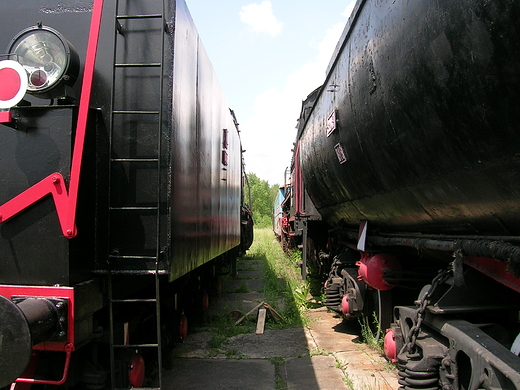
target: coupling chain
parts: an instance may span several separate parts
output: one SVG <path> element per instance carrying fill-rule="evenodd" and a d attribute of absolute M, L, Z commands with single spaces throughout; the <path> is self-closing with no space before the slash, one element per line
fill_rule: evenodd
<path fill-rule="evenodd" d="M 403 346 L 399 354 L 406 352 L 414 352 L 414 348 L 424 319 L 424 314 L 432 296 L 440 285 L 442 285 L 451 275 L 452 271 L 449 267 L 448 269 L 439 270 L 437 275 L 433 279 L 429 289 L 420 300 L 418 307 L 416 311 L 416 324 L 412 327 L 410 329 L 406 338 L 406 341 Z"/>

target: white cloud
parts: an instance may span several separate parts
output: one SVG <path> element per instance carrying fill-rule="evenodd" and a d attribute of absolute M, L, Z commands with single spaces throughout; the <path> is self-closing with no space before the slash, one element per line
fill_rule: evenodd
<path fill-rule="evenodd" d="M 339 23 L 327 31 L 324 38 L 316 47 L 318 52 L 314 60 L 308 62 L 292 73 L 288 75 L 285 84 L 282 89 L 270 88 L 256 98 L 252 115 L 241 122 L 242 137 L 244 148 L 248 150 L 245 157 L 247 172 L 253 172 L 263 180 L 268 180 L 270 184 L 283 184 L 284 176 L 284 168 L 289 166 L 292 154 L 291 150 L 296 134 L 295 128 L 300 112 L 302 100 L 306 98 L 308 94 L 324 82 L 326 68 L 344 27 L 344 23 Z"/>
<path fill-rule="evenodd" d="M 356 2 L 355 0 L 351 0 L 347 6 L 345 10 L 342 14 L 343 15 L 341 16 L 350 17 L 353 10 Z"/>
<path fill-rule="evenodd" d="M 266 33 L 275 36 L 279 34 L 283 27 L 283 23 L 281 22 L 274 16 L 271 2 L 266 0 L 259 4 L 253 3 L 242 7 L 240 14 L 241 21 L 249 25 L 252 30 L 257 32 Z"/>

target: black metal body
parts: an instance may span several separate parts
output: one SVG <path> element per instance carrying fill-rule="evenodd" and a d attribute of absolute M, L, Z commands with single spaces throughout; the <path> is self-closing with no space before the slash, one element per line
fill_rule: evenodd
<path fill-rule="evenodd" d="M 122 21 L 142 30 L 117 39 L 125 40 L 125 44 L 144 48 L 140 51 L 124 51 L 119 43 L 115 63 L 162 62 L 164 75 L 163 95 L 156 89 L 157 69 L 114 67 L 114 3 L 106 1 L 104 11 L 91 106 L 99 108 L 98 116 L 92 119 L 82 171 L 80 215 L 78 219 L 78 237 L 70 241 L 60 235 L 52 201 L 47 199 L 2 225 L 1 258 L 3 272 L 0 276 L 0 283 L 45 284 L 71 284 L 83 278 L 70 276 L 76 271 L 106 267 L 106 258 L 111 253 L 120 257 L 153 256 L 160 247 L 160 268 L 174 280 L 240 244 L 241 164 L 241 145 L 235 125 L 192 21 L 184 3 L 167 3 L 169 32 L 160 34 L 165 27 L 161 21 L 153 20 Z M 54 171 L 60 172 L 67 178 L 71 157 L 71 141 L 76 119 L 73 107 L 30 107 L 12 110 L 17 122 L 17 129 L 1 126 L 0 145 L 2 153 L 0 203 L 5 202 Z M 91 4 L 74 2 L 67 5 L 50 2 L 39 8 L 27 0 L 9 8 L 9 16 L 3 25 L 0 46 L 7 48 L 10 40 L 22 29 L 39 21 L 56 29 L 75 45 L 82 60 L 85 56 Z M 153 1 L 128 7 L 128 14 L 151 14 L 158 11 L 161 1 Z M 158 124 L 158 117 L 138 113 L 111 117 L 114 110 L 161 110 L 163 123 Z M 116 268 L 145 269 L 146 264 L 116 259 Z M 227 166 L 222 163 L 223 129 L 227 131 Z M 152 205 L 160 196 L 159 215 L 143 208 Z M 27 96 L 33 105 L 41 105 L 49 102 Z M 34 262 L 35 256 L 54 260 L 51 268 L 46 261 Z M 111 101 L 112 77 L 117 89 L 112 107 Z M 164 55 L 161 59 L 160 38 L 165 38 Z M 159 170 L 151 161 L 152 157 L 160 160 Z M 74 86 L 78 97 L 80 84 Z"/>
<path fill-rule="evenodd" d="M 110 353 L 101 357 L 112 369 L 133 354 L 121 353 L 123 323 L 138 323 L 143 317 L 157 322 L 144 332 L 146 338 L 152 334 L 159 363 L 161 359 L 161 297 L 176 303 L 168 311 L 178 322 L 180 314 L 203 289 L 207 279 L 214 278 L 217 266 L 244 253 L 252 242 L 252 221 L 243 201 L 242 172 L 242 151 L 236 117 L 229 109 L 184 1 L 154 0 L 143 2 L 105 0 L 103 8 L 83 157 L 76 218 L 77 234 L 72 240 L 63 236 L 53 197 L 47 196 L 5 221 L 0 217 L 0 293 L 11 298 L 0 297 L 3 307 L 0 339 L 19 326 L 27 331 L 11 344 L 0 343 L 0 386 L 10 383 L 27 364 L 34 342 L 51 341 L 52 346 L 37 346 L 39 350 L 66 352 L 68 361 L 71 351 L 109 340 Z M 0 30 L 0 52 L 7 50 L 10 41 L 22 30 L 40 23 L 56 30 L 74 45 L 82 62 L 78 82 L 67 90 L 67 98 L 51 100 L 26 95 L 22 103 L 10 109 L 14 121 L 0 124 L 0 207 L 53 173 L 61 174 L 68 185 L 70 179 L 82 78 L 87 51 L 93 1 L 24 1 L 0 5 L 4 16 Z M 38 337 L 42 328 L 33 327 L 32 322 L 41 322 L 42 316 L 33 321 L 22 313 L 26 301 L 46 306 L 46 286 L 52 286 L 73 288 L 64 300 L 70 304 L 67 314 L 71 323 L 60 340 L 50 334 Z M 104 386 L 109 368 L 100 369 L 96 362 L 85 372 L 82 361 L 97 361 L 97 348 L 82 348 L 77 363 L 70 366 L 74 374 L 66 385 L 86 381 L 96 386 Z M 23 299 L 15 299 L 17 289 L 12 285 L 37 286 L 33 289 L 19 289 Z M 126 372 L 118 372 L 118 383 L 127 386 Z M 64 324 L 54 323 L 43 329 L 52 333 Z M 21 357 L 11 365 L 8 360 L 18 349 Z M 49 365 L 62 363 L 51 356 Z M 114 375 L 111 386 L 118 387 Z M 53 379 L 49 384 L 63 384 Z M 69 368 L 67 362 L 63 382 Z"/>
<path fill-rule="evenodd" d="M 96 214 L 96 190 L 100 187 L 95 183 L 96 163 L 95 141 L 98 115 L 92 112 L 87 143 L 88 147 L 84 163 L 86 167 L 82 189 L 78 223 L 83 233 L 74 240 L 69 240 L 61 234 L 55 206 L 51 197 L 47 197 L 15 218 L 0 225 L 0 263 L 2 271 L 0 275 L 0 284 L 55 285 L 71 285 L 90 277 L 94 268 L 95 250 L 95 220 L 91 218 Z M 16 129 L 1 125 L 0 142 L 0 151 L 1 155 L 0 168 L 3 173 L 0 182 L 0 204 L 3 204 L 52 173 L 60 171 L 66 178 L 70 172 L 72 148 L 71 141 L 77 115 L 76 106 L 60 106 L 46 107 L 40 106 L 15 108 L 11 111 L 16 119 Z"/>
<path fill-rule="evenodd" d="M 519 162 L 516 154 L 520 139 L 518 133 L 518 97 L 520 57 L 517 44 L 520 33 L 516 20 L 519 14 L 519 4 L 508 1 L 495 2 L 458 0 L 447 3 L 443 1 L 388 2 L 359 1 L 338 45 L 319 97 L 300 135 L 302 172 L 308 192 L 325 219 L 334 224 L 341 222 L 356 227 L 360 220 L 370 220 L 373 226 L 395 231 L 518 234 L 520 230 L 518 198 Z M 327 136 L 327 118 L 336 112 L 336 129 Z M 346 158 L 341 164 L 334 150 L 338 144 Z"/>
<path fill-rule="evenodd" d="M 520 13 L 520 2 L 506 0 L 358 1 L 331 60 L 323 86 L 310 94 L 302 109 L 292 165 L 291 200 L 295 207 L 284 209 L 286 217 L 302 223 L 309 240 L 302 245 L 308 258 L 319 266 L 315 276 L 325 276 L 326 305 L 347 318 L 374 313 L 383 329 L 393 325 L 384 345 L 397 350 L 401 389 L 441 388 L 446 389 L 519 388 L 519 333 L 520 251 L 519 160 L 517 150 L 520 145 L 519 124 L 520 50 L 518 45 L 520 30 L 516 21 Z M 361 280 L 372 287 L 365 290 L 357 288 Z M 306 207 L 306 192 L 316 208 Z M 360 261 L 343 261 L 347 254 Z M 355 265 L 359 276 L 355 281 Z"/>

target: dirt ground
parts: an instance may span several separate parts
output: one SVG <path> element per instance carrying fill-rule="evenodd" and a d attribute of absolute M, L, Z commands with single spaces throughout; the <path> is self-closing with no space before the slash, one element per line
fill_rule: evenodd
<path fill-rule="evenodd" d="M 162 389 L 169 389 L 262 390 L 321 390 L 360 389 L 383 390 L 398 389 L 397 372 L 380 354 L 359 341 L 359 325 L 355 322 L 344 322 L 322 307 L 309 310 L 307 326 L 279 329 L 270 325 L 277 322 L 267 309 L 266 328 L 263 334 L 256 334 L 258 310 L 254 310 L 240 325 L 234 325 L 235 320 L 266 300 L 263 294 L 264 280 L 261 260 L 246 259 L 240 261 L 238 277 L 227 278 L 222 287 L 222 293 L 210 300 L 210 308 L 205 315 L 209 320 L 191 328 L 187 340 L 175 347 L 163 377 Z M 235 333 L 234 326 L 241 327 Z"/>

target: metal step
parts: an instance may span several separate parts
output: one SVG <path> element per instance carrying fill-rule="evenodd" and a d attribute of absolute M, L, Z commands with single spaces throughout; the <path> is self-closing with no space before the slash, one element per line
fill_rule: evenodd
<path fill-rule="evenodd" d="M 158 348 L 160 344 L 156 343 L 150 343 L 148 344 L 130 344 L 124 345 L 126 344 L 120 344 L 112 345 L 113 348 L 126 349 L 133 348 L 131 349 L 146 348 Z"/>
<path fill-rule="evenodd" d="M 121 68 L 140 67 L 161 67 L 162 65 L 162 63 L 158 62 L 155 62 L 151 63 L 116 63 L 114 66 L 117 68 Z"/>
<path fill-rule="evenodd" d="M 150 110 L 115 110 L 111 112 L 114 114 L 135 114 L 154 115 L 159 115 L 160 113 L 160 111 Z"/>
<path fill-rule="evenodd" d="M 163 15 L 161 14 L 145 14 L 141 15 L 117 15 L 116 18 L 117 20 L 121 20 L 140 19 L 156 19 L 163 18 Z"/>

